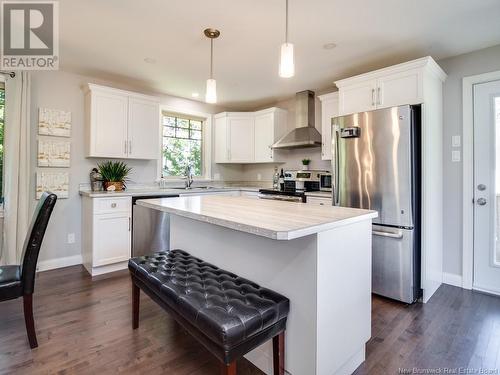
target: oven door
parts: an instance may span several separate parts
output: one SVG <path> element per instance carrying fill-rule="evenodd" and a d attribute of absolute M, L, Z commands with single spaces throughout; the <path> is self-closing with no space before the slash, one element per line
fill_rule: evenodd
<path fill-rule="evenodd" d="M 323 191 L 332 191 L 332 175 L 330 174 L 321 174 L 320 177 L 320 190 Z"/>

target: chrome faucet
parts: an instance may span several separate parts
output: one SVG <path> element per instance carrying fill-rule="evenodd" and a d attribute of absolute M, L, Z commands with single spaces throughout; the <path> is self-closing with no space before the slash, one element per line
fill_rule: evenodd
<path fill-rule="evenodd" d="M 191 186 L 193 182 L 193 176 L 192 167 L 189 163 L 186 167 L 185 172 L 184 179 L 185 177 L 185 188 L 187 189 L 191 189 Z"/>

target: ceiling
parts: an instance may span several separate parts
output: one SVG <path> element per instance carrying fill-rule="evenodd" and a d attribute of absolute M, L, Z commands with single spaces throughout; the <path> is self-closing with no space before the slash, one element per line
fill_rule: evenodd
<path fill-rule="evenodd" d="M 334 80 L 426 55 L 432 55 L 436 60 L 500 44 L 500 2 L 496 0 L 289 0 L 290 14 L 290 41 L 295 44 L 296 76 L 287 80 L 278 76 L 279 47 L 284 37 L 284 0 L 84 0 L 60 0 L 60 68 L 110 80 L 132 82 L 151 91 L 189 98 L 194 91 L 200 93 L 199 100 L 204 98 L 205 82 L 209 73 L 209 41 L 203 36 L 203 29 L 213 26 L 221 30 L 221 37 L 215 41 L 214 74 L 217 80 L 219 105 L 229 109 L 248 109 L 289 97 L 299 90 L 333 88 Z M 325 50 L 322 45 L 334 42 L 337 48 Z M 154 63 L 145 63 L 145 58 L 154 59 Z"/>

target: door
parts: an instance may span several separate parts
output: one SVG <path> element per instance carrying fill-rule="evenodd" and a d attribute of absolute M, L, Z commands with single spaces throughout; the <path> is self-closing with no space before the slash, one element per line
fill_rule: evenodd
<path fill-rule="evenodd" d="M 118 213 L 116 214 L 100 214 L 94 216 L 94 244 L 93 265 L 94 267 L 126 261 L 131 257 L 131 217 L 129 213 Z"/>
<path fill-rule="evenodd" d="M 379 224 L 408 227 L 414 227 L 412 210 L 414 171 L 412 152 L 412 144 L 414 140 L 412 123 L 413 109 L 409 106 L 401 106 L 335 118 L 332 123 L 335 149 L 332 160 L 335 203 L 341 206 L 377 210 L 380 216 L 372 221 Z"/>
<path fill-rule="evenodd" d="M 129 98 L 128 131 L 128 157 L 136 159 L 160 159 L 160 154 L 159 148 L 160 142 L 160 118 L 159 105 L 152 101 L 132 97 Z"/>
<path fill-rule="evenodd" d="M 274 113 L 266 113 L 268 114 L 258 115 L 255 118 L 255 162 L 269 162 L 273 160 L 273 151 L 271 147 L 274 142 Z"/>
<path fill-rule="evenodd" d="M 254 159 L 254 121 L 253 117 L 231 118 L 228 119 L 229 130 L 228 134 L 229 138 L 229 160 L 232 162 L 252 162 Z"/>
<path fill-rule="evenodd" d="M 377 86 L 376 100 L 377 108 L 386 108 L 403 104 L 418 104 L 423 102 L 422 80 L 422 74 L 420 69 L 411 71 L 407 71 L 399 73 L 395 73 L 378 79 Z"/>
<path fill-rule="evenodd" d="M 92 122 L 91 126 L 93 127 L 91 134 L 91 156 L 96 157 L 110 157 L 123 158 L 127 157 L 127 135 L 128 99 L 126 95 L 101 92 L 96 91 L 92 96 Z"/>
<path fill-rule="evenodd" d="M 474 264 L 473 289 L 500 294 L 500 244 L 499 240 L 500 230 L 500 81 L 495 81 L 474 85 L 474 92 L 474 223 Z"/>
<path fill-rule="evenodd" d="M 340 88 L 339 92 L 340 108 L 340 114 L 343 115 L 367 111 L 372 110 L 376 108 L 376 88 L 377 80 L 368 80 L 363 82 Z"/>

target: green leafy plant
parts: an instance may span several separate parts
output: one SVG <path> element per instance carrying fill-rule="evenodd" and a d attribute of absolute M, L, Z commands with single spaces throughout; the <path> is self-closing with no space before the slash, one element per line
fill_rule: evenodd
<path fill-rule="evenodd" d="M 311 161 L 311 159 L 305 158 L 306 159 L 302 159 L 302 164 L 305 166 L 309 165 Z"/>
<path fill-rule="evenodd" d="M 125 182 L 128 180 L 128 176 L 131 170 L 131 168 L 121 161 L 117 162 L 108 161 L 97 165 L 99 170 L 99 171 L 103 178 L 105 182 Z"/>

